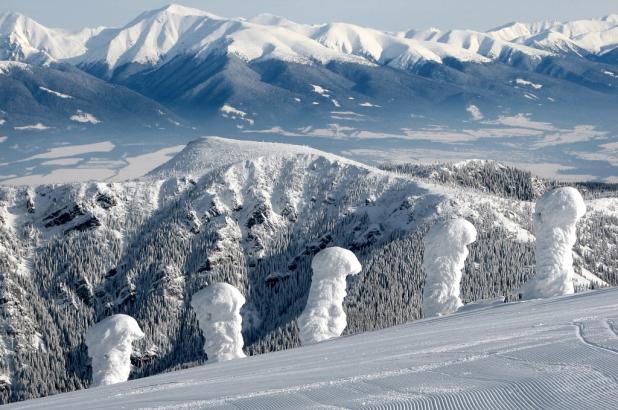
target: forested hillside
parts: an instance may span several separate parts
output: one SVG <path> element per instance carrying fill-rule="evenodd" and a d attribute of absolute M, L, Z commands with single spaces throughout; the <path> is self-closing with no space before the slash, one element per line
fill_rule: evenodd
<path fill-rule="evenodd" d="M 116 312 L 134 316 L 147 336 L 136 345 L 133 378 L 203 363 L 203 338 L 189 303 L 191 295 L 208 283 L 223 281 L 236 286 L 248 300 L 242 312 L 246 352 L 252 355 L 299 345 L 296 321 L 305 304 L 311 281 L 310 259 L 321 249 L 337 245 L 354 251 L 364 270 L 349 282 L 345 307 L 348 317 L 347 333 L 355 333 L 410 321 L 421 317 L 423 236 L 433 222 L 456 214 L 474 223 L 480 238 L 471 246 L 462 286 L 463 302 L 499 296 L 516 299 L 520 285 L 534 273 L 534 238 L 531 232 L 532 203 L 520 199 L 534 199 L 548 184 L 527 185 L 517 171 L 502 167 L 483 168 L 491 189 L 444 179 L 432 183 L 430 176 L 380 170 L 314 150 L 275 144 L 242 143 L 216 139 L 203 139 L 190 144 L 177 158 L 142 180 L 122 183 L 94 183 L 0 189 L 0 359 L 1 373 L 0 400 L 7 402 L 87 387 L 91 378 L 83 335 L 90 325 Z M 616 260 L 618 198 L 589 199 L 589 212 L 580 224 L 575 257 L 578 289 L 618 284 Z M 513 182 L 521 181 L 521 188 L 511 189 Z"/>

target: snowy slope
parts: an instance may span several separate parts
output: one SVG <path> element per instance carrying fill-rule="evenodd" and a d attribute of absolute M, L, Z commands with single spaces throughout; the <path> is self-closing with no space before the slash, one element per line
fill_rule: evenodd
<path fill-rule="evenodd" d="M 2 44 L 0 51 L 0 60 L 12 60 L 42 64 L 47 64 L 53 61 L 67 59 L 84 53 L 87 49 L 86 44 L 89 39 L 101 32 L 102 28 L 86 29 L 75 31 L 48 28 L 25 16 L 15 13 L 0 14 L 0 40 Z"/>
<path fill-rule="evenodd" d="M 163 124 L 178 129 L 181 124 L 176 121 L 177 117 L 161 105 L 127 88 L 110 84 L 69 65 L 52 64 L 45 67 L 13 61 L 0 61 L 0 115 L 3 121 L 0 125 L 4 132 L 10 131 L 17 134 L 32 129 L 37 123 L 40 130 L 100 129 L 104 128 L 108 129 L 125 127 L 140 128 L 153 127 L 157 124 Z"/>
<path fill-rule="evenodd" d="M 618 399 L 618 332 L 616 328 L 618 290 L 613 289 L 560 298 L 494 306 L 322 343 L 318 345 L 166 374 L 126 383 L 17 404 L 6 408 L 35 409 L 89 408 L 93 409 L 132 408 L 215 408 L 219 409 L 256 408 L 385 408 L 504 409 L 527 408 L 558 409 L 613 409 Z"/>
<path fill-rule="evenodd" d="M 325 63 L 334 59 L 363 62 L 340 55 L 295 32 L 282 27 L 270 27 L 252 23 L 237 19 L 226 19 L 198 10 L 176 5 L 171 5 L 164 8 L 144 13 L 122 28 L 106 30 L 89 41 L 93 45 L 83 54 L 74 60 L 82 64 L 104 63 L 110 71 L 125 64 L 133 63 L 146 64 L 157 64 L 180 55 L 194 55 L 201 59 L 208 57 L 212 54 L 230 53 L 248 61 L 273 58 L 304 63 L 315 61 Z"/>
<path fill-rule="evenodd" d="M 537 44 L 538 49 L 550 49 L 566 39 L 579 48 L 593 54 L 601 54 L 618 46 L 618 15 L 613 14 L 600 19 L 579 20 L 568 22 L 540 22 L 527 24 L 523 23 L 511 23 L 488 32 L 492 35 L 506 41 L 524 44 L 539 36 L 545 36 L 549 41 L 544 44 Z M 553 34 L 558 34 L 562 36 L 555 36 L 553 41 L 549 38 Z"/>
<path fill-rule="evenodd" d="M 479 233 L 464 267 L 461 295 L 463 302 L 500 297 L 517 298 L 518 289 L 534 272 L 534 237 L 531 232 L 532 202 L 400 173 L 388 172 L 305 147 L 209 138 L 190 143 L 177 157 L 142 180 L 118 183 L 90 183 L 0 188 L 0 273 L 0 294 L 2 298 L 0 376 L 0 401 L 5 402 L 54 394 L 88 386 L 90 377 L 82 339 L 88 326 L 116 312 L 135 316 L 147 337 L 135 345 L 133 377 L 142 377 L 204 362 L 202 335 L 187 302 L 206 282 L 222 281 L 237 287 L 248 301 L 242 311 L 246 353 L 257 354 L 299 346 L 296 317 L 302 312 L 311 283 L 310 258 L 328 245 L 352 249 L 365 269 L 349 284 L 344 305 L 348 319 L 347 335 L 417 320 L 422 314 L 422 242 L 426 231 L 435 221 L 457 215 L 472 221 Z M 579 243 L 575 247 L 576 290 L 617 284 L 618 221 L 615 217 L 616 198 L 588 201 L 591 210 L 578 226 Z M 503 169 L 495 165 L 480 181 L 501 182 Z M 458 179 L 477 163 L 452 167 L 453 178 Z M 511 192 L 518 192 L 519 182 L 507 180 L 504 185 Z M 53 361 L 55 368 L 40 364 Z M 42 380 L 35 385 L 27 380 Z"/>
<path fill-rule="evenodd" d="M 194 176 L 199 176 L 210 170 L 248 160 L 253 160 L 263 157 L 272 157 L 276 156 L 287 157 L 293 157 L 300 154 L 326 157 L 345 162 L 352 163 L 352 161 L 305 146 L 287 144 L 236 140 L 217 137 L 207 137 L 193 141 L 182 151 L 169 161 L 149 173 L 146 178 L 155 179 L 161 179 L 173 177 Z"/>

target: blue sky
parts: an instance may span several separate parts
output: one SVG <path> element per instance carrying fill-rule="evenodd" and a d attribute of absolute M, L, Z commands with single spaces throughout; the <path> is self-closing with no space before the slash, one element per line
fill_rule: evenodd
<path fill-rule="evenodd" d="M 268 12 L 284 16 L 296 21 L 310 23 L 344 21 L 387 30 L 398 30 L 427 27 L 488 29 L 512 21 L 533 21 L 545 19 L 567 20 L 591 17 L 599 17 L 612 13 L 618 13 L 618 0 L 406 0 L 207 0 L 185 0 L 178 3 L 199 8 L 227 17 L 238 16 L 249 17 L 262 12 Z M 46 25 L 54 27 L 76 28 L 99 25 L 122 26 L 142 11 L 159 7 L 172 2 L 153 0 L 52 0 L 0 0 L 0 12 L 15 11 L 25 14 Z"/>

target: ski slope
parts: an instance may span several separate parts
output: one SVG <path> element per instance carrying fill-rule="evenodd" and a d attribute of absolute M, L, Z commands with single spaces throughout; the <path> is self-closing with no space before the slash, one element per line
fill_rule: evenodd
<path fill-rule="evenodd" d="M 252 409 L 315 408 L 446 409 L 562 409 L 566 408 L 615 409 L 618 399 L 618 289 L 609 289 L 566 297 L 484 307 L 445 317 L 420 321 L 380 331 L 342 338 L 307 347 L 196 368 L 105 387 L 15 404 L 6 408 L 37 409 L 57 409 L 184 408 Z"/>

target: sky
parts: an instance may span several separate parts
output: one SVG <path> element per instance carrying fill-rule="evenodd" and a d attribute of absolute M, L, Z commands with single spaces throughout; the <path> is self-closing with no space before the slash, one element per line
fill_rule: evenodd
<path fill-rule="evenodd" d="M 225 0 L 183 0 L 176 3 L 198 8 L 226 17 L 249 17 L 265 12 L 284 16 L 297 22 L 312 23 L 343 21 L 385 30 L 406 30 L 412 28 L 438 27 L 442 29 L 463 28 L 486 30 L 512 21 L 569 20 L 603 16 L 618 12 L 618 0 L 419 0 Z M 27 15 L 47 26 L 73 29 L 97 26 L 123 26 L 143 11 L 158 8 L 172 2 L 155 0 L 0 0 L 0 12 L 14 11 Z"/>

